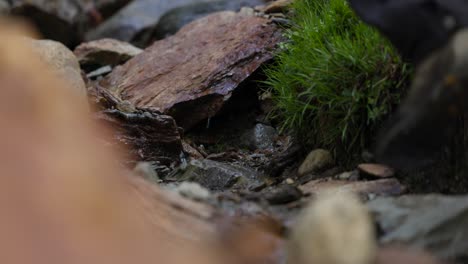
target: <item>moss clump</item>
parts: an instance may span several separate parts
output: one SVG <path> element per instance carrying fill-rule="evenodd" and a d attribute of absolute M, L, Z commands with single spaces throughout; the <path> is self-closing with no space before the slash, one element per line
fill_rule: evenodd
<path fill-rule="evenodd" d="M 400 59 L 393 47 L 374 29 L 361 22 L 350 8 L 345 0 L 296 0 L 293 5 L 292 27 L 286 30 L 288 41 L 283 43 L 276 62 L 266 70 L 267 76 L 266 86 L 271 90 L 276 107 L 272 116 L 281 123 L 283 129 L 294 131 L 302 142 L 315 147 L 324 147 L 332 150 L 340 157 L 344 157 L 346 162 L 359 155 L 361 150 L 369 145 L 373 134 L 381 122 L 398 102 L 404 89 L 408 68 Z"/>

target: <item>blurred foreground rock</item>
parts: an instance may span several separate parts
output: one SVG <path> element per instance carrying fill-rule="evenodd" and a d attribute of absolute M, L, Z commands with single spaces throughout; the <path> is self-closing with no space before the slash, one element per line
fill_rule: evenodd
<path fill-rule="evenodd" d="M 377 245 L 374 235 L 374 230 L 369 212 L 354 195 L 347 193 L 340 194 L 322 194 L 307 208 L 303 212 L 292 231 L 291 237 L 288 246 L 288 264 L 311 264 L 315 263 L 326 264 L 371 264 L 375 262 L 375 258 L 377 254 Z"/>
<path fill-rule="evenodd" d="M 458 258 L 464 258 L 468 257 L 468 227 L 466 223 L 468 222 L 468 197 L 451 197 L 439 195 L 415 196 L 409 195 L 396 198 L 380 198 L 370 202 L 368 205 L 383 232 L 381 242 L 387 244 L 398 244 L 408 246 L 413 249 L 421 250 L 425 250 L 434 254 L 440 258 L 454 260 Z"/>
<path fill-rule="evenodd" d="M 137 107 L 143 109 L 153 109 L 172 116 L 176 120 L 177 124 L 185 129 L 190 129 L 199 122 L 215 116 L 239 85 L 251 75 L 265 62 L 271 59 L 277 43 L 282 39 L 279 28 L 266 19 L 232 12 L 220 12 L 198 20 L 186 26 L 174 36 L 157 42 L 122 66 L 115 69 L 102 85 L 107 88 L 118 98 L 128 101 Z"/>

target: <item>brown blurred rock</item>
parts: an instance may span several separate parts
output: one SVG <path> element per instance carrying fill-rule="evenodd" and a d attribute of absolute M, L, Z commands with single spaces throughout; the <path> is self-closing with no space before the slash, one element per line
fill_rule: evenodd
<path fill-rule="evenodd" d="M 130 102 L 141 109 L 148 108 L 157 110 L 174 117 L 179 125 L 185 129 L 189 129 L 202 120 L 212 117 L 217 113 L 239 85 L 265 62 L 271 59 L 277 43 L 282 39 L 281 32 L 278 27 L 263 18 L 242 15 L 232 12 L 220 12 L 201 19 L 189 24 L 172 37 L 156 42 L 141 54 L 135 57 L 122 66 L 115 69 L 103 84 L 117 97 Z"/>
<path fill-rule="evenodd" d="M 127 61 L 142 52 L 142 50 L 128 43 L 113 39 L 103 39 L 84 43 L 75 48 L 74 53 L 78 59 L 83 68 L 97 68 L 101 66 L 109 65 L 114 66 L 121 64 Z"/>

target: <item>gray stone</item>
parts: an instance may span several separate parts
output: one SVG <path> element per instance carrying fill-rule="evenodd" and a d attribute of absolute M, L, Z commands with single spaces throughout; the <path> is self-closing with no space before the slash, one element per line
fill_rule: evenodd
<path fill-rule="evenodd" d="M 237 165 L 222 163 L 210 160 L 192 160 L 188 165 L 184 172 L 174 177 L 180 181 L 192 181 L 198 183 L 202 186 L 212 191 L 223 191 L 229 189 L 249 189 L 250 187 L 257 186 L 262 182 L 261 176 L 255 170 Z"/>
<path fill-rule="evenodd" d="M 415 196 L 404 196 L 397 198 L 379 198 L 368 203 L 368 207 L 375 216 L 377 221 L 384 233 L 381 238 L 381 242 L 387 244 L 403 244 L 415 249 L 426 250 L 441 258 L 447 259 L 451 259 L 468 256 L 468 196 L 449 196 L 435 195 Z"/>
<path fill-rule="evenodd" d="M 252 129 L 247 131 L 241 138 L 241 145 L 249 148 L 253 150 L 258 149 L 271 149 L 274 147 L 275 141 L 278 136 L 278 134 L 275 128 L 262 124 L 258 124 Z"/>
<path fill-rule="evenodd" d="M 299 176 L 303 176 L 309 173 L 316 172 L 327 168 L 332 166 L 334 163 L 334 161 L 330 152 L 326 150 L 322 149 L 316 149 L 309 153 L 309 154 L 298 169 L 298 174 Z"/>
<path fill-rule="evenodd" d="M 136 40 L 139 35 L 146 31 L 149 31 L 157 25 L 161 16 L 171 9 L 196 2 L 207 1 L 205 0 L 134 0 L 134 1 L 122 9 L 116 14 L 93 30 L 87 33 L 85 37 L 88 40 L 93 40 L 105 38 L 113 38 L 128 42 Z"/>
<path fill-rule="evenodd" d="M 194 182 L 182 182 L 179 186 L 175 187 L 175 189 L 174 190 L 183 196 L 187 197 L 187 198 L 199 201 L 204 201 L 208 200 L 211 196 L 211 195 L 210 191 L 203 187 L 199 184 Z"/>
<path fill-rule="evenodd" d="M 9 12 L 10 8 L 10 3 L 9 5 L 8 1 L 4 0 L 0 0 L 0 15 L 3 14 L 5 14 Z"/>

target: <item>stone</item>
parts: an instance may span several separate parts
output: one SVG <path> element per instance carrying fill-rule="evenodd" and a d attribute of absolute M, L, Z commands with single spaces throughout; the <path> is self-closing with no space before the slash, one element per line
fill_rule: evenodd
<path fill-rule="evenodd" d="M 291 235 L 287 247 L 288 255 L 287 264 L 308 264 L 312 263 L 329 264 L 370 264 L 374 263 L 377 252 L 377 244 L 375 240 L 374 227 L 369 213 L 366 208 L 355 196 L 348 193 L 337 194 L 323 194 L 318 196 L 316 201 L 306 207 L 297 220 L 291 231 Z"/>
<path fill-rule="evenodd" d="M 194 182 L 183 182 L 178 186 L 174 189 L 174 190 L 183 196 L 187 198 L 199 201 L 205 201 L 211 198 L 211 193 L 207 189 L 203 187 L 199 184 Z"/>
<path fill-rule="evenodd" d="M 310 173 L 317 172 L 321 170 L 325 169 L 334 165 L 334 161 L 330 152 L 326 150 L 322 149 L 316 149 L 309 153 L 308 155 L 301 165 L 298 170 L 298 174 L 299 176 L 303 176 Z"/>
<path fill-rule="evenodd" d="M 39 57 L 49 68 L 53 74 L 64 82 L 68 84 L 67 87 L 71 88 L 76 95 L 76 100 L 88 105 L 87 90 L 85 83 L 81 74 L 81 70 L 77 59 L 73 53 L 64 45 L 58 42 L 50 40 L 33 40 L 26 39 L 30 44 L 33 50 Z"/>
<path fill-rule="evenodd" d="M 444 263 L 437 260 L 437 259 L 429 254 L 424 252 L 395 247 L 385 247 L 380 249 L 377 257 L 376 264 L 392 264 L 396 263 L 401 264 L 440 264 Z"/>
<path fill-rule="evenodd" d="M 358 167 L 359 171 L 364 174 L 372 177 L 381 178 L 388 178 L 393 177 L 395 173 L 394 169 L 391 168 L 387 166 L 379 164 L 375 164 L 367 163 L 365 164 L 359 164 Z"/>
<path fill-rule="evenodd" d="M 272 205 L 287 204 L 298 200 L 302 198 L 303 195 L 301 191 L 297 187 L 287 184 L 284 185 L 276 186 L 273 188 L 269 188 L 265 190 L 262 191 L 262 197 L 263 197 Z"/>
<path fill-rule="evenodd" d="M 395 196 L 403 194 L 406 190 L 405 186 L 401 184 L 398 180 L 393 178 L 391 179 L 385 179 L 373 181 L 360 181 L 338 180 L 323 179 L 311 181 L 298 187 L 305 193 L 315 195 L 325 192 L 331 192 L 335 193 L 350 192 L 354 193 L 366 199 L 368 199 L 370 195 L 383 196 Z"/>
<path fill-rule="evenodd" d="M 169 1 L 165 0 L 134 0 L 114 15 L 94 29 L 88 32 L 85 37 L 87 41 L 105 38 L 112 38 L 131 43 L 137 39 L 139 35 L 152 30 L 157 24 L 162 15 L 174 8 L 196 2 L 209 1 L 211 0 L 173 0 Z"/>
<path fill-rule="evenodd" d="M 261 149 L 273 149 L 277 138 L 278 134 L 275 128 L 260 123 L 256 124 L 254 128 L 249 130 L 241 136 L 241 146 L 245 146 L 252 150 Z"/>
<path fill-rule="evenodd" d="M 149 181 L 154 182 L 158 182 L 161 180 L 160 179 L 157 172 L 156 171 L 153 167 L 153 165 L 149 162 L 138 162 L 133 170 L 134 173 L 144 178 Z"/>
<path fill-rule="evenodd" d="M 111 128 L 111 136 L 102 139 L 111 145 L 128 147 L 128 161 L 151 161 L 162 178 L 169 170 L 180 163 L 180 159 L 183 149 L 180 131 L 175 121 L 172 117 L 162 114 L 156 111 L 136 109 L 133 105 L 125 101 L 121 101 L 110 94 L 104 89 L 98 85 L 94 85 L 90 91 L 90 97 L 96 104 L 94 108 L 98 110 L 93 115 L 95 119 Z"/>
<path fill-rule="evenodd" d="M 195 182 L 208 189 L 216 192 L 228 190 L 247 190 L 253 187 L 258 186 L 263 183 L 261 176 L 254 170 L 247 167 L 232 164 L 228 164 L 206 159 L 204 160 L 194 160 L 190 161 L 186 169 L 180 173 L 171 176 L 170 179 L 175 179 L 179 181 L 188 181 Z"/>
<path fill-rule="evenodd" d="M 9 13 L 10 9 L 10 5 L 8 1 L 4 0 L 0 0 L 0 16 L 1 14 L 5 14 Z"/>
<path fill-rule="evenodd" d="M 283 39 L 281 30 L 267 19 L 258 17 L 245 16 L 232 12 L 221 12 L 200 19 L 186 26 L 175 35 L 169 38 L 156 42 L 142 53 L 136 56 L 123 65 L 116 68 L 106 79 L 101 82 L 102 86 L 107 87 L 114 96 L 130 102 L 140 109 L 148 108 L 156 110 L 174 117 L 178 125 L 187 130 L 191 128 L 200 122 L 216 115 L 232 95 L 236 88 L 263 64 L 271 59 L 278 42 Z"/>
<path fill-rule="evenodd" d="M 260 11 L 266 14 L 277 13 L 282 13 L 286 12 L 289 8 L 293 1 L 294 0 L 277 0 L 270 3 L 264 7 L 259 8 Z"/>
<path fill-rule="evenodd" d="M 242 7 L 247 6 L 252 7 L 256 5 L 263 4 L 264 0 L 238 0 L 234 1 L 230 0 L 219 0 L 215 1 L 209 1 L 199 2 L 175 8 L 164 14 L 159 21 L 156 27 L 147 38 L 150 39 L 162 39 L 174 34 L 185 25 L 193 21 L 201 18 L 215 12 L 226 11 L 239 11 Z"/>
<path fill-rule="evenodd" d="M 74 53 L 78 59 L 82 67 L 86 69 L 95 69 L 100 67 L 109 65 L 112 66 L 116 66 L 124 63 L 135 56 L 141 53 L 142 50 L 128 43 L 113 39 L 99 39 L 101 40 L 92 41 L 81 44 L 75 48 Z"/>
<path fill-rule="evenodd" d="M 79 24 L 84 22 L 80 21 L 84 16 L 84 0 L 13 0 L 11 1 L 11 14 L 17 16 L 25 17 L 33 23 L 45 38 L 55 40 L 63 43 L 68 46 L 72 46 L 78 43 L 81 38 L 81 33 L 79 29 Z"/>
<path fill-rule="evenodd" d="M 402 244 L 414 250 L 424 250 L 429 252 L 442 259 L 451 259 L 468 257 L 468 228 L 466 224 L 468 221 L 468 196 L 419 195 L 409 195 L 396 198 L 379 198 L 368 203 L 369 210 L 374 214 L 383 234 L 379 241 L 384 244 Z"/>

